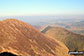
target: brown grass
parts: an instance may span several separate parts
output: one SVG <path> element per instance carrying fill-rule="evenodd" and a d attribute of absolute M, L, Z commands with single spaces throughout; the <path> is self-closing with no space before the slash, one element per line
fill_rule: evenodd
<path fill-rule="evenodd" d="M 18 20 L 14 19 L 6 19 L 8 20 L 1 21 L 0 24 L 0 52 L 10 52 L 18 55 L 27 56 L 70 56 L 68 54 L 68 50 L 64 44 L 60 42 L 49 37 L 47 37 L 43 34 L 38 31 L 28 24 Z"/>
<path fill-rule="evenodd" d="M 84 51 L 84 36 L 81 36 L 83 35 L 73 33 L 63 28 L 57 27 L 52 27 L 48 29 L 48 27 L 46 32 L 44 31 L 41 32 L 45 32 L 46 35 L 56 39 L 62 42 L 68 47 L 70 51 Z M 44 30 L 45 30 L 45 29 L 44 28 Z"/>

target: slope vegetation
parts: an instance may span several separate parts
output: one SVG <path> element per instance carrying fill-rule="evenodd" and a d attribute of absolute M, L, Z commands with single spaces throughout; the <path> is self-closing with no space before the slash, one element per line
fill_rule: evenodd
<path fill-rule="evenodd" d="M 68 47 L 70 51 L 84 51 L 84 36 L 77 34 L 71 32 L 63 28 L 57 27 L 51 27 L 49 28 L 50 27 L 46 28 L 47 30 L 46 32 L 45 29 L 42 31 L 44 33 L 48 36 L 52 37 L 62 42 Z"/>
<path fill-rule="evenodd" d="M 56 40 L 49 37 L 47 37 L 43 34 L 36 30 L 31 26 L 28 24 L 18 20 L 14 19 L 6 19 L 8 20 L 0 21 L 0 53 L 5 52 L 9 52 L 17 55 L 26 56 L 69 56 L 68 53 L 69 50 L 68 49 L 64 44 Z"/>

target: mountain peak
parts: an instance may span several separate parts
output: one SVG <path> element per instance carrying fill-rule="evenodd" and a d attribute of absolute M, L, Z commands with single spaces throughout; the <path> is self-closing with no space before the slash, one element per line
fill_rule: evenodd
<path fill-rule="evenodd" d="M 2 20 L 6 22 L 7 21 L 20 21 L 14 18 L 9 18 L 4 20 Z"/>
<path fill-rule="evenodd" d="M 9 52 L 13 53 L 17 55 L 28 56 L 68 56 L 68 50 L 64 44 L 56 40 L 46 36 L 35 29 L 30 25 L 26 23 L 16 19 L 8 19 L 1 22 L 3 23 L 0 23 L 0 52 Z M 64 50 L 66 51 L 63 51 Z"/>

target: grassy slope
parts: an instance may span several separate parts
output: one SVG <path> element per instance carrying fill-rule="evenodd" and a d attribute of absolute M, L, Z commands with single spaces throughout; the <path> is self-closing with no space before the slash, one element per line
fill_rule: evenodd
<path fill-rule="evenodd" d="M 68 53 L 68 48 L 62 43 L 58 41 L 51 38 L 47 37 L 43 34 L 42 34 L 38 31 L 36 30 L 31 26 L 26 23 L 23 22 L 15 19 L 7 19 L 9 20 L 0 21 L 0 52 L 10 52 L 18 55 L 27 56 L 69 56 Z"/>
<path fill-rule="evenodd" d="M 45 32 L 46 35 L 52 37 L 56 38 L 56 39 L 61 41 L 61 42 L 65 43 L 65 44 L 69 49 L 71 51 L 75 51 L 73 50 L 78 51 L 84 51 L 84 36 L 77 34 L 71 32 L 63 28 L 57 27 L 51 27 L 49 30 L 48 28 L 46 32 L 44 31 L 45 29 L 42 31 Z"/>

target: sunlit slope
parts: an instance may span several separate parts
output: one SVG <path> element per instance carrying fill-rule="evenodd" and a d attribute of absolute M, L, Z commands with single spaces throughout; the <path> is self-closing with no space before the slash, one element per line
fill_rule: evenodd
<path fill-rule="evenodd" d="M 6 19 L 8 20 L 0 21 L 0 52 L 11 52 L 11 53 L 23 56 L 69 56 L 68 53 L 69 50 L 68 49 L 64 44 L 56 40 L 49 37 L 47 37 L 38 31 L 33 28 L 33 27 L 28 24 L 18 20 L 14 19 Z"/>
<path fill-rule="evenodd" d="M 48 36 L 53 37 L 58 40 L 62 42 L 68 47 L 70 51 L 84 51 L 84 36 L 77 34 L 71 32 L 63 28 L 57 27 L 50 27 L 48 30 L 48 27 L 46 32 L 44 31 L 45 29 L 41 32 L 43 32 Z"/>

